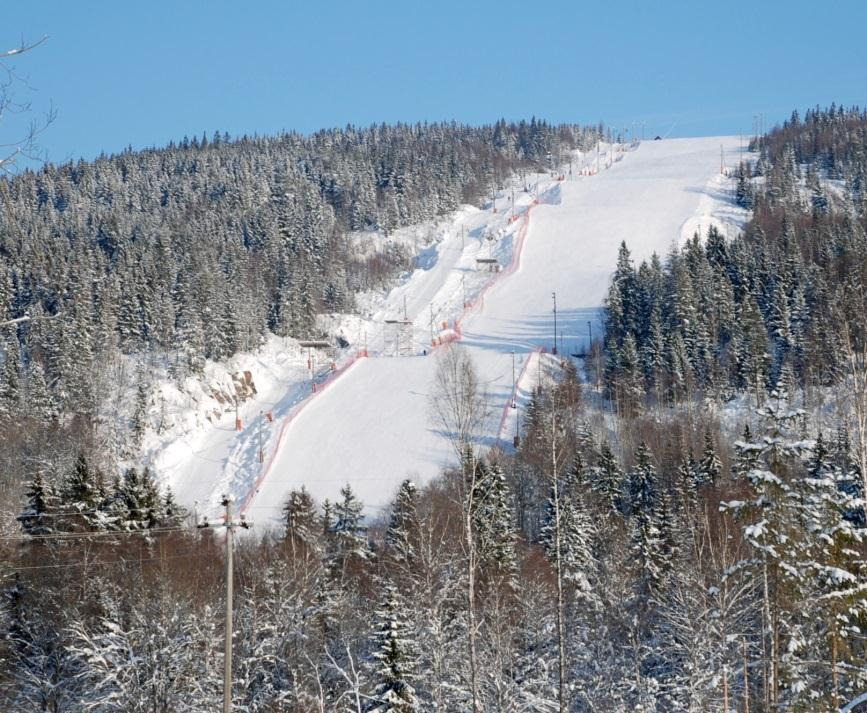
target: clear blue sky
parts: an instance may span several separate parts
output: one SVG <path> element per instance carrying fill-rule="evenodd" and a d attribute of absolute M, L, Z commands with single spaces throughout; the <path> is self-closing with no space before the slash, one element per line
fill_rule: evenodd
<path fill-rule="evenodd" d="M 47 43 L 15 62 L 15 69 L 29 81 L 30 90 L 18 92 L 38 114 L 52 104 L 59 114 L 40 142 L 52 161 L 167 143 L 172 139 L 220 130 L 235 135 L 381 122 L 453 119 L 474 124 L 536 115 L 553 121 L 604 122 L 619 126 L 646 123 L 648 134 L 669 132 L 674 136 L 750 133 L 753 114 L 764 113 L 770 123 L 817 103 L 867 104 L 867 2 L 839 1 L 615 2 L 474 0 L 329 2 L 148 0 L 137 1 L 37 0 L 4 4 L 1 47 L 49 35 Z M 0 124 L 4 143 L 17 128 L 14 118 Z"/>

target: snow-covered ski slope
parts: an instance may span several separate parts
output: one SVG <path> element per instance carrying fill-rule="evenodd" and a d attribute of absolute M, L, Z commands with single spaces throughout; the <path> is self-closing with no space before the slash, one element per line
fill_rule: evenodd
<path fill-rule="evenodd" d="M 318 500 L 335 497 L 347 481 L 370 509 L 386 506 L 402 478 L 426 481 L 454 462 L 454 453 L 431 411 L 428 398 L 435 378 L 437 350 L 430 341 L 457 340 L 470 352 L 487 392 L 490 414 L 482 445 L 510 442 L 520 408 L 543 367 L 538 351 L 552 348 L 554 337 L 552 292 L 557 292 L 557 330 L 562 352 L 581 352 L 588 346 L 588 320 L 595 336 L 601 335 L 599 313 L 621 240 L 625 240 L 637 261 L 659 253 L 712 222 L 734 235 L 745 215 L 732 204 L 733 182 L 720 174 L 721 146 L 729 169 L 739 161 L 737 137 L 645 141 L 636 150 L 602 152 L 597 175 L 579 175 L 596 167 L 596 154 L 576 157 L 572 181 L 540 176 L 538 190 L 517 191 L 513 210 L 508 190 L 497 200 L 496 211 L 463 209 L 415 273 L 391 293 L 367 322 L 367 357 L 358 357 L 360 341 L 336 364 L 337 371 L 320 380 L 313 395 L 308 382 L 271 380 L 259 399 L 242 407 L 246 428 L 236 435 L 229 420 L 204 436 L 187 460 L 180 447 L 166 472 L 181 501 L 216 514 L 221 493 L 232 493 L 259 529 L 275 524 L 288 491 L 304 484 Z M 412 356 L 397 357 L 395 319 L 411 322 Z M 478 269 L 477 258 L 496 257 L 505 268 L 497 275 Z M 259 410 L 275 409 L 273 424 L 256 418 Z M 514 354 L 518 409 L 511 409 Z M 264 463 L 259 463 L 259 423 L 263 428 Z"/>
<path fill-rule="evenodd" d="M 729 168 L 739 161 L 737 137 L 647 141 L 596 175 L 551 182 L 528 216 L 498 229 L 508 233 L 499 242 L 511 244 L 504 254 L 523 236 L 523 249 L 514 253 L 515 271 L 497 277 L 460 323 L 461 343 L 470 351 L 487 390 L 491 414 L 486 443 L 493 446 L 501 435 L 510 439 L 516 421 L 507 404 L 511 400 L 513 351 L 524 396 L 536 380 L 534 353 L 540 347 L 550 349 L 554 339 L 552 291 L 557 293 L 557 330 L 562 333 L 561 351 L 581 351 L 588 343 L 588 320 L 600 335 L 599 313 L 620 242 L 625 239 L 637 261 L 658 253 L 713 222 L 732 235 L 745 217 L 732 203 L 732 182 L 720 175 L 721 146 Z M 370 508 L 385 506 L 404 477 L 427 480 L 454 461 L 453 449 L 440 431 L 428 403 L 436 366 L 435 354 L 398 358 L 383 356 L 361 359 L 307 404 L 286 428 L 269 463 L 245 506 L 251 517 L 264 525 L 275 520 L 288 491 L 304 484 L 317 499 L 333 498 L 347 481 Z M 466 264 L 456 236 L 441 246 L 440 261 L 413 300 L 408 318 L 416 318 L 416 341 L 426 342 L 430 334 L 428 306 L 432 301 L 437 312 L 446 303 L 462 304 L 461 275 L 477 277 L 474 266 Z M 496 224 L 506 217 L 487 214 L 476 217 Z M 469 231 L 477 237 L 485 232 L 485 224 L 477 224 Z"/>

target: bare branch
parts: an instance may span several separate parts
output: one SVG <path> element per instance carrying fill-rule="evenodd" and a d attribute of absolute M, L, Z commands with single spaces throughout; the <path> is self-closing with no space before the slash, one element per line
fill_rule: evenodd
<path fill-rule="evenodd" d="M 16 48 L 11 49 L 4 52 L 0 53 L 0 60 L 15 56 L 17 56 L 29 51 L 42 44 L 48 39 L 48 35 L 45 35 L 37 41 L 29 44 L 22 40 L 21 44 Z"/>
<path fill-rule="evenodd" d="M 41 119 L 32 121 L 20 137 L 0 144 L 0 172 L 10 175 L 21 157 L 33 161 L 41 161 L 37 139 L 40 135 L 55 119 L 57 113 L 52 106 Z M 5 61 L 34 49 L 47 40 L 47 35 L 35 42 L 27 43 L 23 39 L 19 47 L 0 53 L 0 72 L 5 72 L 5 78 L 0 84 L 0 122 L 9 114 L 22 114 L 31 111 L 30 102 L 20 102 L 15 100 L 12 89 L 13 85 L 22 84 L 28 89 L 33 90 L 26 81 L 17 75 Z"/>

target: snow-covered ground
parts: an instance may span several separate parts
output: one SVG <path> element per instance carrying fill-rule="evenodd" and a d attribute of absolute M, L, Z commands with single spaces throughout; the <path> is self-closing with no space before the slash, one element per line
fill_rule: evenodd
<path fill-rule="evenodd" d="M 600 335 L 599 312 L 620 242 L 625 239 L 637 261 L 668 250 L 671 244 L 714 222 L 732 236 L 745 217 L 732 203 L 733 182 L 720 175 L 720 145 L 731 168 L 739 160 L 737 137 L 648 141 L 632 151 L 603 153 L 599 175 L 583 176 L 580 169 L 596 165 L 596 156 L 576 157 L 572 181 L 538 176 L 538 190 L 515 192 L 515 208 L 511 204 L 511 191 L 504 191 L 493 210 L 464 209 L 438 228 L 437 240 L 421 251 L 417 269 L 386 296 L 365 301 L 360 317 L 335 319 L 331 327 L 353 344 L 337 358 L 330 378 L 320 378 L 315 395 L 306 376 L 306 357 L 271 346 L 271 359 L 295 363 L 270 375 L 269 356 L 253 372 L 259 394 L 240 409 L 245 428 L 237 434 L 231 414 L 197 435 L 174 442 L 153 460 L 157 471 L 172 484 L 180 500 L 205 512 L 216 512 L 222 492 L 231 492 L 260 529 L 275 523 L 287 492 L 304 484 L 317 499 L 334 498 L 347 481 L 370 509 L 387 505 L 402 478 L 429 479 L 455 460 L 452 448 L 438 428 L 428 403 L 436 368 L 436 351 L 430 343 L 457 337 L 470 352 L 487 391 L 491 413 L 482 442 L 488 446 L 512 437 L 517 411 L 510 408 L 514 355 L 520 408 L 544 365 L 537 352 L 554 344 L 552 291 L 557 293 L 557 331 L 562 351 L 583 351 L 588 343 L 590 321 L 594 335 Z M 395 357 L 397 326 L 384 323 L 388 318 L 411 321 L 411 356 Z M 507 268 L 497 274 L 477 269 L 476 259 L 494 257 Z M 258 416 L 259 411 L 274 410 L 273 424 Z M 258 463 L 260 424 L 265 463 Z M 366 344 L 368 358 L 357 356 Z"/>
<path fill-rule="evenodd" d="M 160 479 L 171 487 L 179 501 L 204 513 L 212 514 L 219 506 L 221 495 L 237 477 L 237 471 L 245 472 L 258 467 L 258 446 L 259 426 L 269 422 L 261 415 L 270 412 L 275 419 L 281 418 L 296 403 L 309 393 L 307 354 L 295 341 L 272 336 L 266 344 L 254 353 L 240 353 L 224 364 L 208 364 L 202 379 L 187 378 L 181 390 L 169 381 L 160 387 L 160 398 L 166 405 L 170 422 L 166 425 L 164 434 L 148 432 L 144 445 L 145 456 Z M 234 396 L 245 372 L 249 373 L 256 392 L 253 397 L 239 400 L 237 415 L 243 428 L 236 432 Z M 219 401 L 212 395 L 215 390 L 221 397 Z M 268 434 L 263 427 L 263 437 Z"/>

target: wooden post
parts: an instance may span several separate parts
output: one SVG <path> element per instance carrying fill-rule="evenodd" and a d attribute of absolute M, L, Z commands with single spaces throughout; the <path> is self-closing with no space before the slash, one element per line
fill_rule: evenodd
<path fill-rule="evenodd" d="M 233 520 L 233 500 L 231 496 L 224 494 L 222 504 L 225 508 L 224 523 L 215 527 L 226 527 L 226 536 L 225 587 L 226 591 L 225 614 L 224 665 L 223 686 L 223 713 L 232 713 L 232 654 L 233 632 L 233 555 L 234 529 L 238 527 L 246 529 L 251 525 L 242 512 L 238 521 Z M 196 523 L 197 528 L 208 528 L 212 526 L 206 520 L 202 523 Z"/>
<path fill-rule="evenodd" d="M 225 620 L 224 665 L 224 696 L 223 709 L 224 713 L 231 713 L 232 707 L 232 662 L 233 596 L 233 537 L 232 500 L 229 496 L 224 499 L 226 526 L 226 597 Z"/>

